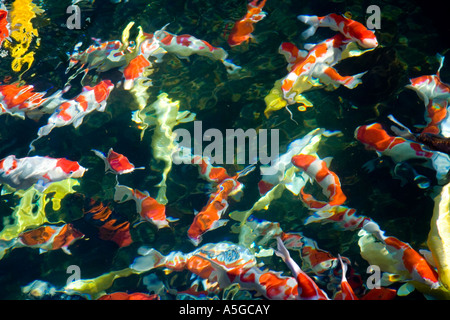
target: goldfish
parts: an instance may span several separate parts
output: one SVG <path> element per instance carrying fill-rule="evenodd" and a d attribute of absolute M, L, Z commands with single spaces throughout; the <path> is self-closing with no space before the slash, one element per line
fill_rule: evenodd
<path fill-rule="evenodd" d="M 251 34 L 254 30 L 254 24 L 263 19 L 268 14 L 261 9 L 265 6 L 266 0 L 253 0 L 247 4 L 247 12 L 244 17 L 243 17 L 235 23 L 227 39 L 228 44 L 232 47 L 239 45 L 247 41 L 254 36 Z"/>
<path fill-rule="evenodd" d="M 64 158 L 56 158 L 37 156 L 32 157 L 18 158 L 14 155 L 10 155 L 0 161 L 0 183 L 4 183 L 15 189 L 27 189 L 37 183 L 41 185 L 46 186 L 53 182 L 64 180 L 70 178 L 81 178 L 87 170 L 77 162 L 68 160 Z"/>
<path fill-rule="evenodd" d="M 305 39 L 310 37 L 314 34 L 318 27 L 327 27 L 334 31 L 338 31 L 347 38 L 358 43 L 362 48 L 374 48 L 378 46 L 378 41 L 373 31 L 367 29 L 363 24 L 344 16 L 332 13 L 326 16 L 319 17 L 317 16 L 300 15 L 296 17 L 302 22 L 311 26 L 301 34 Z"/>
<path fill-rule="evenodd" d="M 369 217 L 356 215 L 356 209 L 346 207 L 341 205 L 339 205 L 323 210 L 317 210 L 312 212 L 310 217 L 305 220 L 305 225 L 316 222 L 331 222 L 337 225 L 344 230 L 355 230 L 360 229 L 368 222 L 372 220 Z"/>
<path fill-rule="evenodd" d="M 316 200 L 313 196 L 304 192 L 302 187 L 301 195 L 304 202 L 309 208 L 316 209 L 328 208 L 334 206 L 343 204 L 346 200 L 346 196 L 342 191 L 340 182 L 338 176 L 333 172 L 328 169 L 327 162 L 318 158 L 318 157 L 311 155 L 300 154 L 292 157 L 292 163 L 303 170 L 322 187 L 323 194 L 329 198 L 329 202 L 320 201 Z"/>
<path fill-rule="evenodd" d="M 115 188 L 114 200 L 120 203 L 122 203 L 133 199 L 136 203 L 136 209 L 140 216 L 140 221 L 146 221 L 150 222 L 155 225 L 158 229 L 166 227 L 169 227 L 169 222 L 173 222 L 177 220 L 172 218 L 166 217 L 166 210 L 165 205 L 161 204 L 155 199 L 151 197 L 147 191 L 142 191 L 117 184 Z"/>
<path fill-rule="evenodd" d="M 105 171 L 113 173 L 119 175 L 130 173 L 137 169 L 146 169 L 142 167 L 136 168 L 128 159 L 128 158 L 123 155 L 116 152 L 111 148 L 110 148 L 107 155 L 106 155 L 99 151 L 94 149 L 91 150 L 100 158 L 105 162 Z"/>

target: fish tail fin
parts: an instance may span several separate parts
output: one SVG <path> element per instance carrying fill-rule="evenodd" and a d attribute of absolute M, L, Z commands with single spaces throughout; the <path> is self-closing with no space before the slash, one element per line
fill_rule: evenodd
<path fill-rule="evenodd" d="M 114 201 L 121 203 L 131 200 L 134 200 L 135 198 L 133 193 L 133 189 L 130 188 L 126 186 L 121 185 L 117 183 L 116 187 L 115 185 Z"/>
<path fill-rule="evenodd" d="M 319 20 L 317 16 L 300 15 L 296 17 L 298 18 L 297 19 L 306 24 L 310 25 L 310 27 L 302 33 L 302 37 L 305 39 L 306 39 L 314 35 L 319 25 Z"/>
<path fill-rule="evenodd" d="M 361 79 L 364 74 L 366 74 L 366 72 L 364 72 L 348 77 L 347 80 L 342 84 L 349 89 L 352 89 L 362 83 L 362 81 Z"/>
<path fill-rule="evenodd" d="M 152 248 L 144 247 L 139 247 L 138 252 L 141 256 L 136 258 L 130 266 L 130 268 L 138 272 L 143 272 L 148 271 L 152 269 L 164 266 L 166 262 L 166 257 L 156 250 Z"/>

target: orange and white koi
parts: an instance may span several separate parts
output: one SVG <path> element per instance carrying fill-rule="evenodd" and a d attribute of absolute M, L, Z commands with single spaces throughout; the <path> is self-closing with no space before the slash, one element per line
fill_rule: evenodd
<path fill-rule="evenodd" d="M 99 238 L 103 240 L 107 240 L 115 242 L 120 247 L 129 246 L 133 241 L 129 229 L 130 223 L 108 206 L 91 198 L 83 210 L 84 218 L 96 226 L 99 230 Z"/>
<path fill-rule="evenodd" d="M 427 121 L 427 125 L 423 130 L 424 133 L 440 134 L 446 137 L 450 137 L 450 126 L 447 107 L 450 101 L 450 85 L 442 82 L 440 78 L 440 71 L 444 63 L 444 56 L 438 55 L 440 65 L 435 75 L 429 75 L 421 76 L 416 78 L 410 79 L 410 85 L 405 86 L 414 90 L 424 102 L 426 109 L 425 117 Z"/>
<path fill-rule="evenodd" d="M 228 44 L 232 47 L 236 46 L 248 41 L 249 39 L 253 38 L 252 32 L 254 31 L 254 24 L 262 20 L 266 16 L 266 12 L 262 11 L 263 8 L 267 0 L 253 0 L 247 4 L 247 12 L 244 17 L 243 17 L 235 23 L 227 39 Z"/>
<path fill-rule="evenodd" d="M 145 71 L 153 65 L 150 61 L 150 57 L 156 58 L 156 62 L 162 62 L 162 57 L 168 52 L 160 46 L 160 42 L 155 38 L 153 34 L 143 33 L 143 39 L 139 46 L 137 55 L 124 67 L 122 71 L 124 76 L 124 90 L 130 90 L 136 82 L 142 79 L 149 81 L 150 79 L 144 77 Z"/>
<path fill-rule="evenodd" d="M 133 199 L 136 203 L 136 209 L 140 216 L 140 221 L 146 221 L 150 222 L 155 225 L 158 229 L 166 227 L 169 227 L 169 222 L 173 222 L 177 220 L 177 219 L 166 217 L 166 210 L 165 205 L 161 204 L 155 199 L 151 197 L 147 191 L 142 191 L 117 184 L 115 188 L 114 200 L 120 203 L 122 203 Z"/>
<path fill-rule="evenodd" d="M 104 80 L 93 87 L 87 86 L 83 87 L 82 92 L 73 99 L 64 101 L 53 113 L 49 118 L 46 125 L 42 126 L 37 133 L 38 137 L 30 143 L 30 150 L 34 150 L 33 143 L 44 136 L 48 135 L 55 127 L 63 127 L 72 124 L 76 129 L 82 124 L 84 117 L 94 111 L 103 112 L 105 111 L 107 100 L 114 87 L 110 80 Z"/>
<path fill-rule="evenodd" d="M 341 54 L 344 48 L 348 45 L 349 41 L 342 34 L 338 34 L 333 37 L 311 47 L 307 55 L 303 57 L 302 51 L 293 48 L 294 44 L 283 44 L 280 50 L 289 50 L 289 56 L 288 61 L 291 65 L 288 75 L 281 80 L 281 90 L 284 98 L 288 104 L 294 104 L 297 95 L 310 89 L 315 86 L 321 86 L 325 85 L 337 88 L 339 85 L 343 85 L 351 90 L 361 83 L 361 78 L 365 72 L 351 76 L 341 76 L 332 66 L 341 60 Z"/>
<path fill-rule="evenodd" d="M 312 272 L 319 277 L 329 277 L 333 275 L 333 271 L 338 263 L 338 259 L 329 252 L 319 248 L 317 244 L 313 239 L 306 237 L 301 233 L 295 232 L 281 232 L 283 233 L 279 236 L 287 249 L 298 251 L 303 263 L 302 267 L 305 268 L 305 272 Z"/>
<path fill-rule="evenodd" d="M 5 39 L 9 38 L 10 32 L 10 25 L 8 21 L 8 12 L 6 8 L 3 3 L 0 3 L 0 49 L 2 46 L 2 44 Z"/>
<path fill-rule="evenodd" d="M 396 238 L 391 236 L 385 236 L 384 233 L 375 222 L 371 222 L 364 225 L 364 230 L 370 233 L 385 244 L 386 248 L 398 262 L 397 266 L 398 270 L 407 270 L 413 280 L 427 285 L 434 289 L 438 288 L 440 285 L 437 272 L 434 267 L 430 265 L 424 257 L 423 257 L 407 243 L 403 242 Z"/>
<path fill-rule="evenodd" d="M 4 183 L 15 189 L 27 189 L 35 184 L 39 182 L 45 186 L 50 183 L 63 180 L 70 178 L 81 178 L 84 174 L 86 170 L 75 161 L 71 161 L 64 158 L 54 158 L 38 156 L 21 158 L 16 158 L 15 155 L 10 155 L 0 161 L 0 183 Z"/>
<path fill-rule="evenodd" d="M 365 145 L 366 149 L 371 150 L 375 150 L 380 157 L 380 155 L 389 156 L 396 163 L 412 159 L 418 159 L 429 160 L 429 161 L 436 172 L 436 178 L 441 185 L 447 181 L 447 174 L 450 169 L 450 159 L 449 155 L 436 151 L 429 150 L 419 143 L 407 140 L 402 137 L 395 137 L 390 135 L 385 131 L 380 123 L 372 123 L 374 124 L 365 125 L 357 127 L 355 131 L 355 138 Z"/>
<path fill-rule="evenodd" d="M 316 200 L 312 195 L 304 193 L 304 187 L 302 188 L 301 193 L 302 199 L 306 206 L 312 209 L 323 209 L 342 204 L 346 201 L 346 197 L 342 191 L 340 181 L 338 177 L 335 173 L 328 169 L 328 166 L 326 162 L 313 155 L 300 154 L 292 157 L 292 164 L 306 172 L 310 178 L 315 180 L 322 188 L 323 194 L 328 197 L 329 201 L 327 202 Z"/>
<path fill-rule="evenodd" d="M 282 239 L 279 236 L 277 239 L 277 248 L 276 255 L 283 259 L 297 280 L 298 284 L 298 298 L 301 300 L 329 300 L 327 294 L 321 289 L 317 285 L 298 265 L 291 257 L 289 252 L 285 246 Z"/>
<path fill-rule="evenodd" d="M 188 57 L 194 54 L 207 57 L 212 60 L 222 62 L 225 66 L 228 73 L 233 73 L 240 69 L 240 67 L 235 65 L 228 60 L 227 61 L 228 53 L 222 48 L 213 46 L 208 42 L 187 34 L 181 35 L 176 35 L 165 31 L 166 26 L 154 33 L 154 35 L 160 46 L 168 52 L 175 54 L 180 57 Z"/>
<path fill-rule="evenodd" d="M 378 46 L 378 41 L 373 31 L 369 30 L 362 24 L 346 17 L 342 15 L 334 14 L 329 14 L 329 15 L 320 17 L 316 16 L 300 15 L 296 17 L 305 24 L 311 25 L 302 35 L 305 39 L 311 37 L 316 31 L 318 27 L 327 27 L 334 31 L 337 31 L 347 38 L 358 43 L 362 48 L 374 48 Z"/>
<path fill-rule="evenodd" d="M 220 227 L 226 224 L 228 220 L 221 219 L 222 216 L 228 208 L 228 197 L 240 191 L 242 184 L 237 181 L 238 178 L 254 170 L 254 165 L 239 172 L 234 177 L 223 179 L 225 180 L 220 181 L 216 188 L 216 192 L 212 193 L 205 207 L 195 215 L 194 219 L 188 231 L 188 236 L 192 243 L 197 246 L 202 240 L 202 234 Z"/>
<path fill-rule="evenodd" d="M 46 97 L 47 92 L 34 92 L 34 85 L 24 85 L 22 86 L 17 83 L 16 84 L 0 85 L 0 115 L 5 114 L 9 114 L 13 116 L 17 116 L 23 119 L 27 116 L 34 119 L 40 117 L 43 113 L 47 113 L 57 107 L 61 100 L 61 95 L 65 92 L 60 90 L 50 96 Z M 43 107 L 46 106 L 47 111 L 36 110 Z M 37 114 L 38 115 L 33 117 L 33 114 Z"/>
<path fill-rule="evenodd" d="M 83 238 L 84 234 L 74 228 L 72 224 L 65 224 L 60 226 L 52 225 L 45 225 L 32 230 L 25 231 L 19 235 L 13 248 L 25 247 L 34 248 L 39 248 L 40 252 L 41 253 L 52 250 L 62 249 L 67 254 L 71 254 L 68 247 L 77 240 Z"/>
<path fill-rule="evenodd" d="M 203 279 L 205 279 L 211 284 L 211 288 L 224 289 L 235 283 L 239 284 L 240 288 L 244 290 L 254 290 L 269 299 L 274 299 L 291 300 L 296 298 L 297 294 L 297 285 L 296 280 L 292 277 L 281 276 L 280 273 L 272 271 L 263 271 L 256 267 L 256 259 L 247 248 L 233 243 L 225 242 L 218 243 L 209 243 L 204 245 L 192 252 L 185 254 L 181 252 L 172 252 L 168 255 L 164 256 L 153 248 L 141 247 L 137 252 L 142 256 L 135 259 L 130 268 L 138 272 L 143 272 L 162 267 L 175 271 L 179 271 L 188 270 Z"/>
<path fill-rule="evenodd" d="M 119 175 L 130 173 L 138 169 L 146 169 L 142 167 L 136 168 L 128 159 L 128 158 L 123 155 L 116 152 L 111 148 L 106 155 L 100 151 L 93 149 L 91 150 L 100 158 L 105 162 L 105 172 L 110 172 Z"/>

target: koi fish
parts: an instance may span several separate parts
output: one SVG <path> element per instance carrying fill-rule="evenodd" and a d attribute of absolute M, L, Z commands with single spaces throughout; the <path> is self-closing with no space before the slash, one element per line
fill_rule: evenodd
<path fill-rule="evenodd" d="M 406 270 L 410 275 L 413 280 L 427 285 L 434 289 L 438 288 L 440 285 L 437 272 L 435 270 L 427 261 L 427 260 L 416 251 L 407 243 L 403 242 L 396 238 L 391 236 L 385 236 L 384 233 L 375 222 L 371 222 L 364 225 L 364 230 L 370 233 L 385 244 L 386 248 L 398 262 L 398 266 L 399 270 Z"/>
<path fill-rule="evenodd" d="M 289 105 L 298 102 L 300 94 L 318 86 L 331 86 L 335 88 L 341 85 L 343 85 L 351 90 L 361 83 L 361 78 L 365 72 L 351 76 L 341 76 L 332 66 L 341 60 L 342 52 L 349 42 L 343 35 L 338 34 L 333 37 L 311 47 L 308 53 L 305 57 L 299 55 L 301 51 L 293 48 L 293 44 L 290 45 L 289 54 L 293 58 L 288 58 L 292 65 L 287 76 L 281 79 L 281 91 L 284 99 Z M 281 48 L 287 48 L 286 44 Z"/>
<path fill-rule="evenodd" d="M 158 229 L 166 227 L 169 227 L 169 222 L 173 222 L 179 220 L 172 218 L 166 217 L 166 210 L 165 205 L 158 203 L 155 199 L 151 197 L 147 191 L 142 192 L 142 191 L 117 184 L 115 188 L 114 200 L 120 203 L 122 203 L 133 199 L 136 203 L 136 209 L 140 216 L 141 221 L 146 221 L 150 222 L 155 225 Z"/>
<path fill-rule="evenodd" d="M 100 158 L 105 162 L 105 172 L 110 172 L 114 174 L 120 175 L 130 173 L 137 169 L 146 169 L 142 167 L 137 168 L 129 161 L 127 157 L 114 151 L 111 147 L 106 156 L 100 151 L 93 149 L 91 150 Z"/>
<path fill-rule="evenodd" d="M 5 39 L 9 38 L 10 32 L 10 26 L 8 20 L 8 12 L 5 7 L 3 3 L 0 3 L 0 49 L 2 45 L 2 44 Z"/>
<path fill-rule="evenodd" d="M 292 164 L 306 172 L 310 178 L 315 180 L 322 188 L 323 194 L 329 198 L 329 202 L 320 201 L 316 200 L 313 196 L 304 192 L 304 187 L 302 188 L 301 193 L 303 202 L 311 209 L 321 209 L 343 204 L 346 200 L 346 197 L 342 191 L 340 182 L 338 176 L 333 172 L 328 169 L 327 162 L 318 158 L 318 157 L 311 155 L 300 154 L 292 157 Z"/>
<path fill-rule="evenodd" d="M 424 102 L 426 109 L 425 117 L 427 121 L 427 126 L 423 129 L 422 133 L 440 134 L 446 137 L 450 137 L 450 126 L 447 107 L 450 101 L 450 85 L 442 82 L 440 78 L 440 71 L 444 63 L 444 56 L 438 55 L 440 65 L 435 75 L 429 75 L 421 76 L 416 78 L 410 79 L 410 84 L 406 86 L 406 87 L 414 90 Z"/>
<path fill-rule="evenodd" d="M 450 154 L 450 137 L 444 137 L 439 134 L 440 130 L 437 126 L 441 121 L 437 120 L 431 120 L 427 126 L 420 134 L 416 133 L 412 133 L 406 126 L 401 123 L 391 115 L 388 115 L 388 118 L 398 126 L 390 126 L 391 130 L 397 135 L 407 140 L 411 140 L 415 141 L 424 145 L 428 148 L 435 151 L 439 151 L 445 153 Z M 432 132 L 439 132 L 436 134 Z"/>
<path fill-rule="evenodd" d="M 22 247 L 39 248 L 40 252 L 41 253 L 52 250 L 62 249 L 67 254 L 71 254 L 68 247 L 77 240 L 83 238 L 85 235 L 73 227 L 72 224 L 65 224 L 60 226 L 52 225 L 45 225 L 32 230 L 26 231 L 22 233 L 18 236 L 17 242 L 14 246 L 14 248 Z"/>
<path fill-rule="evenodd" d="M 64 180 L 70 178 L 81 178 L 84 174 L 86 170 L 75 161 L 71 161 L 64 158 L 55 158 L 36 156 L 33 157 L 17 158 L 13 155 L 10 155 L 0 161 L 0 183 L 4 183 L 15 189 L 27 189 L 39 182 L 41 184 L 45 186 L 53 182 Z"/>
<path fill-rule="evenodd" d="M 221 289 L 227 288 L 232 284 L 237 283 L 242 290 L 254 290 L 269 299 L 294 299 L 297 295 L 297 284 L 294 278 L 282 276 L 277 272 L 269 271 L 263 271 L 256 267 L 256 259 L 247 248 L 233 243 L 225 242 L 218 243 L 209 243 L 204 245 L 192 252 L 185 254 L 181 252 L 177 251 L 164 256 L 153 248 L 142 247 L 137 251 L 141 256 L 135 259 L 129 268 L 139 273 L 162 267 L 175 271 L 179 271 L 188 270 L 203 279 L 205 279 L 212 285 Z"/>
<path fill-rule="evenodd" d="M 356 216 L 356 209 L 345 207 L 346 206 L 337 205 L 325 210 L 319 210 L 311 212 L 311 216 L 306 219 L 304 223 L 307 224 L 317 222 L 330 222 L 334 223 L 342 229 L 352 231 L 360 229 L 368 222 L 372 220 L 365 216 Z"/>
<path fill-rule="evenodd" d="M 37 118 L 44 113 L 48 113 L 58 106 L 61 101 L 60 97 L 65 91 L 60 90 L 48 97 L 44 97 L 48 92 L 34 92 L 34 85 L 26 85 L 20 86 L 18 82 L 17 84 L 0 85 L 0 114 L 9 114 L 24 119 L 26 115 L 32 118 Z M 38 108 L 42 108 L 46 106 L 47 111 L 37 111 Z M 34 116 L 35 114 L 39 114 L 38 116 Z"/>
<path fill-rule="evenodd" d="M 63 127 L 71 124 L 77 129 L 82 123 L 85 116 L 96 110 L 103 113 L 106 107 L 106 102 L 110 94 L 114 87 L 110 80 L 102 80 L 100 83 L 93 87 L 87 86 L 83 87 L 82 92 L 75 98 L 64 102 L 57 108 L 49 118 L 46 125 L 42 126 L 37 133 L 38 137 L 30 143 L 30 152 L 35 149 L 33 145 L 37 140 L 47 135 L 56 127 Z"/>
<path fill-rule="evenodd" d="M 235 23 L 227 39 L 228 44 L 232 47 L 239 45 L 253 37 L 252 33 L 254 30 L 254 24 L 259 21 L 260 21 L 266 16 L 266 12 L 262 11 L 262 10 L 267 0 L 253 0 L 247 4 L 247 12 L 244 17 L 243 17 Z"/>
<path fill-rule="evenodd" d="M 298 298 L 302 300 L 329 300 L 327 294 L 321 289 L 317 285 L 305 272 L 303 272 L 296 262 L 292 259 L 289 252 L 286 248 L 281 238 L 279 236 L 277 239 L 277 248 L 276 255 L 283 259 L 297 280 L 298 284 Z"/>
<path fill-rule="evenodd" d="M 240 67 L 235 65 L 227 60 L 228 54 L 223 48 L 213 46 L 209 43 L 207 41 L 201 40 L 191 35 L 186 34 L 182 35 L 176 35 L 165 31 L 166 26 L 155 32 L 154 35 L 160 46 L 168 52 L 175 54 L 180 57 L 188 57 L 194 54 L 206 57 L 214 61 L 221 61 L 225 66 L 228 73 L 233 73 L 240 69 Z"/>
<path fill-rule="evenodd" d="M 280 237 L 284 245 L 287 249 L 298 251 L 303 263 L 302 267 L 308 272 L 310 271 L 320 278 L 332 276 L 332 272 L 337 265 L 338 259 L 333 256 L 329 252 L 319 248 L 316 242 L 300 233 L 295 232 L 282 232 Z"/>
<path fill-rule="evenodd" d="M 124 219 L 108 206 L 101 203 L 97 203 L 91 199 L 86 207 L 83 211 L 84 216 L 88 221 L 93 223 L 99 230 L 99 238 L 103 240 L 109 240 L 115 242 L 120 247 L 124 247 L 130 245 L 133 241 L 129 230 L 130 224 L 128 221 L 123 221 Z"/>
<path fill-rule="evenodd" d="M 120 292 L 115 292 L 113 293 L 104 295 L 98 298 L 97 300 L 160 300 L 159 296 L 156 294 L 151 294 L 151 295 L 143 293 L 137 292 L 132 293 Z"/>
<path fill-rule="evenodd" d="M 91 45 L 82 52 L 78 52 L 76 46 L 75 52 L 70 55 L 69 62 L 69 66 L 66 73 L 76 65 L 80 64 L 80 68 L 86 67 L 88 70 L 92 70 L 96 69 L 100 72 L 104 72 L 116 67 L 122 67 L 127 63 L 125 55 L 126 51 L 122 42 L 118 40 L 113 40 Z"/>
<path fill-rule="evenodd" d="M 197 213 L 188 231 L 188 236 L 192 243 L 197 246 L 202 240 L 202 234 L 220 227 L 226 224 L 227 220 L 220 219 L 228 207 L 228 197 L 237 192 L 242 188 L 242 184 L 238 183 L 237 179 L 249 173 L 254 170 L 255 166 L 251 166 L 237 173 L 234 177 L 225 179 L 218 184 L 216 188 L 216 192 L 212 193 L 205 207 L 201 211 Z"/>
<path fill-rule="evenodd" d="M 334 300 L 359 300 L 359 299 L 348 282 L 346 276 L 347 270 L 347 266 L 342 260 L 341 256 L 340 255 L 338 256 L 341 266 L 341 270 L 342 276 L 341 283 L 341 287 L 340 291 L 336 293 L 333 299 Z"/>
<path fill-rule="evenodd" d="M 367 29 L 363 24 L 345 17 L 346 16 L 335 14 L 331 14 L 322 17 L 303 15 L 296 16 L 300 21 L 311 26 L 301 34 L 305 39 L 311 37 L 316 31 L 318 27 L 327 27 L 334 31 L 337 31 L 347 38 L 358 43 L 362 48 L 374 48 L 378 46 L 377 39 L 373 31 Z"/>
<path fill-rule="evenodd" d="M 162 62 L 162 57 L 168 52 L 162 48 L 159 43 L 155 38 L 153 34 L 142 33 L 143 40 L 139 45 L 137 56 L 130 61 L 123 69 L 124 81 L 124 90 L 130 90 L 139 79 L 144 79 L 143 77 L 147 69 L 151 67 L 150 57 L 156 58 L 156 62 Z M 146 78 L 145 79 L 147 81 L 150 79 Z"/>
<path fill-rule="evenodd" d="M 382 155 L 390 157 L 396 163 L 397 163 L 411 159 L 420 159 L 429 161 L 436 172 L 436 177 L 439 184 L 444 184 L 447 180 L 447 174 L 450 168 L 450 160 L 449 155 L 437 151 L 427 150 L 422 144 L 412 141 L 407 140 L 401 137 L 395 137 L 390 135 L 385 131 L 380 123 L 372 123 L 374 124 L 365 125 L 357 127 L 355 131 L 355 138 L 366 146 L 366 149 L 375 150 L 379 156 Z"/>

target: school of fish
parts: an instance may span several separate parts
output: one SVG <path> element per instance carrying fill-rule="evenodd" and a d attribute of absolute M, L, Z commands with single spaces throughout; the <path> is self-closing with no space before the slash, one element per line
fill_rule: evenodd
<path fill-rule="evenodd" d="M 190 56 L 197 55 L 221 64 L 231 78 L 239 75 L 243 68 L 233 63 L 233 49 L 257 40 L 258 27 L 270 13 L 263 11 L 268 0 L 251 0 L 246 7 L 247 13 L 233 24 L 224 44 L 229 50 L 214 46 L 197 35 L 170 33 L 170 23 L 151 33 L 131 21 L 124 30 L 120 40 L 96 41 L 84 50 L 77 45 L 68 60 L 66 74 L 71 75 L 65 85 L 52 93 L 36 91 L 32 84 L 18 83 L 0 83 L 0 116 L 34 120 L 47 119 L 28 146 L 28 154 L 11 154 L 0 160 L 1 198 L 13 194 L 22 197 L 10 220 L 16 220 L 18 227 L 0 231 L 0 268 L 11 252 L 25 247 L 38 249 L 41 254 L 61 249 L 70 256 L 70 248 L 82 241 L 91 241 L 69 221 L 50 222 L 45 216 L 46 205 L 55 193 L 58 197 L 52 204 L 57 207 L 64 196 L 76 192 L 72 189 L 92 168 L 93 163 L 104 163 L 104 175 L 115 178 L 115 187 L 109 199 L 85 199 L 82 219 L 98 230 L 98 239 L 112 241 L 121 249 L 133 244 L 132 229 L 139 224 L 150 224 L 157 234 L 163 229 L 169 229 L 183 237 L 193 248 L 188 252 L 177 250 L 161 252 L 143 243 L 127 267 L 60 285 L 38 279 L 23 286 L 21 290 L 27 299 L 72 297 L 107 300 L 213 299 L 228 297 L 287 300 L 390 300 L 417 291 L 428 298 L 450 299 L 450 256 L 447 249 L 450 238 L 450 193 L 449 119 L 450 85 L 441 81 L 440 74 L 445 57 L 438 55 L 440 67 L 435 74 L 413 78 L 405 87 L 414 91 L 423 102 L 425 126 L 420 134 L 414 133 L 392 116 L 385 120 L 392 127 L 376 122 L 354 127 L 354 141 L 364 146 L 368 154 L 393 161 L 393 175 L 408 172 L 410 181 L 425 189 L 434 182 L 417 173 L 407 161 L 415 161 L 435 173 L 435 204 L 426 250 L 417 248 L 384 231 L 382 225 L 348 205 L 351 196 L 345 194 L 345 182 L 339 179 L 340 165 L 332 161 L 333 153 L 321 158 L 318 151 L 325 141 L 342 133 L 316 128 L 292 141 L 270 166 L 234 167 L 214 164 L 210 159 L 178 144 L 173 135 L 174 126 L 191 121 L 197 116 L 163 93 L 157 97 L 149 97 L 145 90 L 152 84 L 152 67 L 163 64 L 165 55 L 175 55 L 188 65 Z M 264 99 L 266 118 L 293 104 L 302 112 L 315 106 L 302 94 L 314 90 L 334 90 L 341 86 L 351 90 L 363 82 L 366 72 L 341 76 L 334 66 L 353 55 L 362 55 L 380 46 L 375 33 L 362 23 L 335 13 L 324 16 L 299 14 L 297 18 L 307 29 L 301 34 L 304 40 L 314 36 L 319 27 L 331 30 L 335 34 L 314 44 L 282 42 L 277 50 L 287 61 L 286 75 L 275 82 Z M 102 113 L 107 110 L 109 97 L 119 90 L 129 91 L 140 107 L 129 114 L 138 129 L 152 136 L 152 155 L 164 164 L 157 193 L 152 194 L 133 185 L 123 185 L 118 181 L 146 170 L 133 164 L 135 155 L 121 153 L 110 146 L 105 150 L 90 149 L 91 163 L 83 164 L 68 158 L 55 158 L 40 153 L 39 146 L 48 142 L 43 138 L 57 135 L 60 127 L 71 126 L 76 130 L 88 122 L 90 113 Z M 367 276 L 358 274 L 351 259 L 340 252 L 333 254 L 296 229 L 288 230 L 288 225 L 260 217 L 286 190 L 297 200 L 290 206 L 305 208 L 310 215 L 300 223 L 307 228 L 313 224 L 332 224 L 338 232 L 354 234 L 358 239 L 357 249 L 368 265 L 380 267 L 381 275 L 377 286 L 371 288 L 362 280 Z M 168 196 L 170 172 L 174 165 L 198 168 L 197 177 L 208 185 L 207 199 L 199 213 L 189 207 L 191 222 L 189 228 L 180 228 L 179 220 L 169 209 L 174 197 Z M 132 287 L 126 292 L 111 292 L 114 280 L 132 275 L 141 276 L 149 291 L 139 293 Z M 8 50 L 4 43 L 12 43 L 10 7 L 0 3 L 0 48 Z M 259 198 L 251 208 L 236 210 L 235 206 L 247 192 L 249 177 L 259 175 Z M 66 95 L 75 76 L 96 72 L 101 80 L 94 85 L 83 85 L 80 92 L 70 99 Z M 165 270 L 162 277 L 175 273 L 187 272 L 192 275 L 183 288 L 155 276 L 157 269 Z M 125 203 L 135 209 L 135 218 L 124 217 L 118 208 Z M 119 82 L 106 78 L 109 70 L 119 70 L 123 76 Z M 45 215 L 41 220 L 27 216 L 36 205 L 38 214 Z M 208 242 L 207 233 L 224 239 L 217 242 Z M 226 230 L 233 232 L 238 235 L 238 242 L 231 241 Z M 130 31 L 138 29 L 137 39 L 130 39 Z M 278 271 L 265 261 L 277 261 Z"/>

